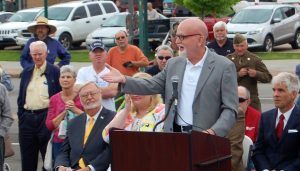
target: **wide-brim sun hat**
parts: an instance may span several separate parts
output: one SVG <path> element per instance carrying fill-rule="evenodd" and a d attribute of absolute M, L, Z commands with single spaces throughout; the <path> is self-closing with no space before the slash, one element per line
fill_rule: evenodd
<path fill-rule="evenodd" d="M 49 33 L 47 34 L 52 34 L 56 32 L 57 29 L 56 28 L 54 25 L 48 24 L 48 19 L 44 17 L 41 16 L 36 19 L 36 23 L 32 24 L 27 28 L 29 32 L 34 33 L 35 33 L 36 27 L 39 26 L 47 26 L 49 29 Z"/>

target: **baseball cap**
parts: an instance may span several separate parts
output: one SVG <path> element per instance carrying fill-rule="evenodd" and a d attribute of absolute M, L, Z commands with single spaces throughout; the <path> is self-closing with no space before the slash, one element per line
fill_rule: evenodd
<path fill-rule="evenodd" d="M 103 42 L 101 41 L 95 41 L 90 45 L 90 49 L 88 50 L 93 51 L 98 48 L 101 49 L 105 50 L 106 52 L 107 50 Z"/>

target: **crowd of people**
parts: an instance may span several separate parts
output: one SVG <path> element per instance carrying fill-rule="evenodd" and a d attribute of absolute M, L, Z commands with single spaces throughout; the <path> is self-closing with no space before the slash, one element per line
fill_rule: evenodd
<path fill-rule="evenodd" d="M 116 46 L 108 50 L 101 41 L 95 41 L 90 45 L 88 56 L 92 64 L 79 69 L 78 74 L 70 64 L 71 56 L 56 39 L 52 39 L 49 35 L 55 32 L 56 28 L 48 23 L 46 18 L 41 17 L 37 19 L 36 23 L 28 28 L 37 37 L 30 39 L 23 50 L 20 61 L 23 68 L 18 99 L 18 114 L 19 137 L 22 167 L 22 171 L 36 171 L 39 152 L 45 160 L 49 139 L 53 145 L 51 150 L 53 163 L 53 169 L 60 171 L 74 170 L 87 171 L 103 171 L 107 170 L 111 162 L 110 140 L 109 135 L 111 128 L 117 128 L 129 131 L 149 131 L 166 132 L 179 132 L 188 133 L 192 130 L 215 136 L 227 137 L 231 144 L 231 162 L 233 171 L 239 171 L 248 169 L 242 162 L 243 149 L 242 144 L 245 135 L 250 137 L 254 144 L 252 159 L 249 162 L 253 169 L 260 170 L 282 170 L 295 171 L 300 169 L 300 108 L 295 103 L 299 90 L 299 80 L 295 74 L 284 72 L 272 77 L 266 66 L 259 57 L 248 51 L 247 39 L 243 35 L 237 34 L 232 41 L 227 38 L 226 22 L 217 22 L 214 27 L 215 42 L 207 43 L 208 31 L 204 22 L 196 18 L 189 18 L 177 24 L 171 29 L 171 43 L 157 47 L 155 54 L 155 65 L 149 66 L 149 60 L 138 47 L 128 43 L 128 35 L 126 31 L 119 31 L 115 36 Z M 0 68 L 1 81 L 0 88 L 1 115 L 0 120 L 0 159 L 3 164 L 4 137 L 13 121 L 8 100 L 7 91 L 13 88 L 9 81 L 3 82 L 2 76 L 6 73 Z M 272 84 L 274 104 L 275 108 L 261 114 L 261 106 L 258 93 L 257 82 Z M 124 95 L 124 106 L 119 111 L 115 105 L 114 99 Z M 176 90 L 172 84 L 175 80 L 179 84 Z M 168 103 L 176 97 L 178 104 Z M 56 57 L 61 59 L 60 63 L 55 64 Z M 300 65 L 295 72 L 300 74 Z M 165 112 L 170 108 L 170 114 Z"/>

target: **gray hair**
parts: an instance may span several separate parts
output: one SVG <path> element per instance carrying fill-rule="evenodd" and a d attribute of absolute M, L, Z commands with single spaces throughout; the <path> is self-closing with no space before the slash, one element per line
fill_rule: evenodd
<path fill-rule="evenodd" d="M 74 78 L 76 78 L 76 74 L 77 75 L 75 70 L 73 66 L 71 65 L 65 65 L 61 67 L 60 70 L 60 74 L 67 73 L 71 73 Z"/>
<path fill-rule="evenodd" d="M 238 88 L 242 88 L 246 93 L 246 98 L 249 99 L 250 99 L 250 92 L 246 87 L 242 86 L 238 86 Z"/>
<path fill-rule="evenodd" d="M 227 24 L 223 21 L 218 21 L 218 22 L 214 24 L 213 29 L 214 32 L 215 30 L 215 29 L 224 27 L 226 31 L 227 29 Z"/>
<path fill-rule="evenodd" d="M 169 51 L 172 55 L 172 58 L 174 56 L 174 52 L 170 46 L 166 45 L 161 45 L 156 48 L 156 52 L 155 55 L 156 55 L 160 52 L 158 51 L 165 50 Z"/>
<path fill-rule="evenodd" d="M 272 85 L 279 84 L 280 84 L 284 83 L 287 87 L 287 88 L 290 93 L 295 92 L 299 93 L 299 82 L 298 77 L 294 74 L 286 72 L 282 72 L 277 75 L 273 77 L 272 81 Z"/>
<path fill-rule="evenodd" d="M 88 85 L 93 84 L 94 85 L 100 90 L 98 85 L 93 81 L 88 81 L 82 84 L 78 84 L 79 90 L 78 88 L 78 92 L 79 94 L 81 90 Z"/>
<path fill-rule="evenodd" d="M 44 51 L 47 52 L 47 48 L 48 50 L 46 43 L 44 43 L 44 42 L 39 40 L 39 41 L 32 42 L 29 47 L 30 51 L 35 47 L 39 46 L 39 47 L 43 48 Z"/>

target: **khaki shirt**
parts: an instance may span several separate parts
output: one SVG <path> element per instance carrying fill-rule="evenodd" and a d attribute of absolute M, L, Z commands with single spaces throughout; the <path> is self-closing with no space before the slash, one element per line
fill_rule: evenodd
<path fill-rule="evenodd" d="M 44 74 L 46 67 L 46 62 L 44 62 L 44 64 L 39 68 L 38 68 L 35 66 L 32 77 L 27 88 L 26 93 L 26 98 L 24 108 L 28 110 L 36 110 L 41 109 L 48 108 L 49 102 L 48 83 L 46 78 Z"/>
<path fill-rule="evenodd" d="M 248 51 L 247 50 L 245 54 L 241 56 L 240 56 L 235 53 L 230 54 L 226 57 L 229 59 L 235 64 L 237 72 L 238 84 L 245 87 L 250 91 L 251 101 L 252 99 L 251 106 L 260 111 L 260 102 L 258 96 L 258 92 L 257 83 L 258 81 L 262 83 L 268 83 L 272 80 L 272 76 L 265 65 L 259 57 L 258 57 L 254 54 Z M 248 75 L 241 77 L 240 78 L 238 72 L 239 72 L 241 68 L 251 68 L 256 70 L 256 77 L 249 77 Z"/>

